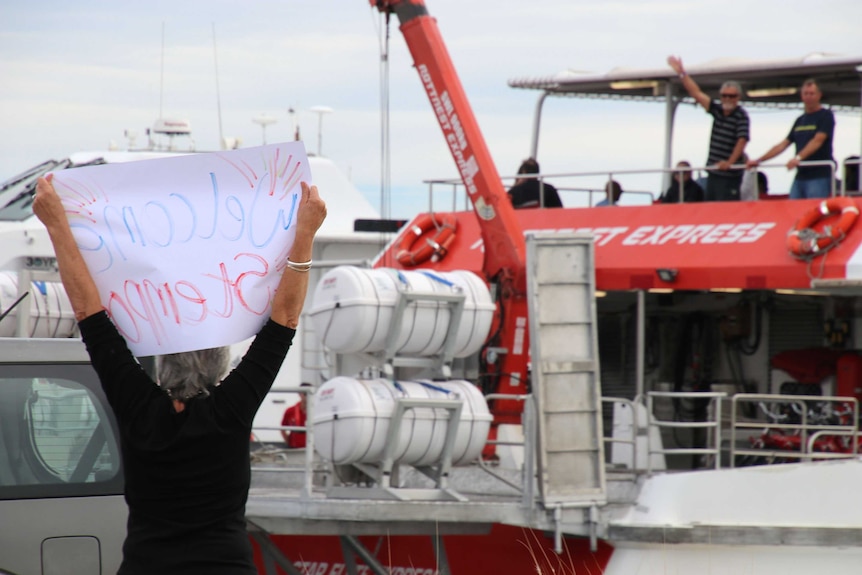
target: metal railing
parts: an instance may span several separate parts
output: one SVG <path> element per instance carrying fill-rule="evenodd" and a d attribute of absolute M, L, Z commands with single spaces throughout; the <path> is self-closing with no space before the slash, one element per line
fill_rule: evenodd
<path fill-rule="evenodd" d="M 592 207 L 594 194 L 605 194 L 604 188 L 598 188 L 567 186 L 560 182 L 576 178 L 592 178 L 603 177 L 608 183 L 618 176 L 660 174 L 676 174 L 686 172 L 693 174 L 705 172 L 716 168 L 716 166 L 700 166 L 642 169 L 609 170 L 582 172 L 567 172 L 540 174 L 521 174 L 501 177 L 503 182 L 514 181 L 519 178 L 534 179 L 549 183 L 551 179 L 558 191 L 579 193 L 588 195 L 588 205 Z M 456 178 L 423 180 L 429 187 L 429 211 L 434 211 L 435 186 L 449 186 L 451 195 L 451 211 L 458 211 L 458 204 L 462 203 L 461 210 L 470 210 L 470 201 L 461 180 Z M 830 167 L 831 190 L 830 195 L 835 196 L 837 191 L 842 196 L 846 189 L 844 182 L 837 189 L 835 176 L 837 169 L 835 162 L 828 160 L 801 161 L 799 167 Z M 649 203 L 661 196 L 664 190 L 655 196 L 652 192 L 638 190 L 628 190 L 624 189 L 624 196 L 649 196 Z M 786 169 L 786 163 L 773 162 L 761 164 L 756 168 L 751 168 L 751 172 L 763 168 L 771 169 L 780 168 Z M 745 164 L 735 164 L 729 167 L 730 171 L 747 171 Z M 847 160 L 843 161 L 842 166 L 860 164 L 859 160 Z M 678 183 L 681 192 L 685 184 L 681 178 Z M 683 203 L 684 197 L 680 192 L 678 202 Z M 755 178 L 755 191 L 757 192 L 757 183 Z"/>
<path fill-rule="evenodd" d="M 305 432 L 306 441 L 303 449 L 304 457 L 302 467 L 296 466 L 285 466 L 273 467 L 255 466 L 258 471 L 271 471 L 289 473 L 303 473 L 303 482 L 302 493 L 303 497 L 311 497 L 314 469 L 313 426 L 310 418 L 306 418 L 306 424 L 302 426 L 262 426 L 252 428 L 252 435 L 256 431 L 274 431 Z M 307 395 L 306 414 L 313 413 L 314 403 L 314 388 L 308 386 L 285 387 L 281 391 L 292 392 Z"/>
<path fill-rule="evenodd" d="M 719 469 L 721 465 L 721 418 L 722 404 L 721 400 L 727 397 L 727 392 L 673 392 L 651 391 L 647 393 L 647 403 L 649 422 L 649 427 L 666 428 L 706 429 L 713 432 L 713 447 L 701 447 L 657 448 L 653 446 L 649 432 L 647 436 L 648 453 L 647 458 L 647 473 L 652 474 L 652 454 L 671 455 L 701 455 L 714 456 L 714 469 Z M 711 408 L 706 412 L 713 414 L 704 421 L 674 421 L 657 419 L 654 414 L 654 402 L 655 398 L 672 399 L 691 399 L 708 400 Z"/>
<path fill-rule="evenodd" d="M 807 453 L 811 459 L 826 459 L 855 458 L 858 454 L 858 430 L 854 428 L 852 431 L 821 430 L 814 433 L 809 437 L 807 447 Z M 828 438 L 840 437 L 838 436 L 844 436 L 852 438 L 851 452 L 826 452 L 817 450 L 817 442 L 821 437 Z"/>
<path fill-rule="evenodd" d="M 479 468 L 499 481 L 519 492 L 524 505 L 529 507 L 533 503 L 537 489 L 535 482 L 535 471 L 536 457 L 535 453 L 536 439 L 536 421 L 535 402 L 531 394 L 514 394 L 493 393 L 485 395 L 486 401 L 501 399 L 519 401 L 523 401 L 522 423 L 524 441 L 512 441 L 488 440 L 486 444 L 514 447 L 523 447 L 523 464 L 521 472 L 521 484 L 517 485 L 492 469 L 481 456 L 478 461 Z"/>
<path fill-rule="evenodd" d="M 732 399 L 730 442 L 730 466 L 735 466 L 737 456 L 807 460 L 818 459 L 855 457 L 858 452 L 858 436 L 859 401 L 854 397 L 780 395 L 766 394 L 735 394 Z M 816 440 L 825 436 L 850 436 L 852 445 L 849 452 L 817 451 Z M 746 403 L 756 404 L 772 421 L 739 421 L 738 416 L 740 405 Z M 763 444 L 759 447 L 737 448 L 738 433 L 745 429 L 763 429 L 760 439 Z M 814 403 L 830 406 L 835 404 L 852 407 L 841 412 L 833 411 L 810 421 L 812 415 L 809 408 Z M 781 422 L 789 418 L 782 414 L 771 412 L 765 402 L 789 406 L 799 421 L 795 422 Z M 781 432 L 778 437 L 789 439 L 782 442 L 782 448 L 769 446 L 769 440 L 773 431 Z M 847 423 L 823 423 L 818 420 L 828 420 L 835 417 L 847 419 Z M 798 451 L 786 448 L 797 444 L 793 437 L 798 437 Z"/>
<path fill-rule="evenodd" d="M 486 401 L 503 400 L 524 401 L 522 417 L 523 440 L 511 440 L 489 439 L 487 445 L 523 448 L 523 463 L 520 475 L 520 483 L 516 483 L 495 470 L 485 459 L 481 458 L 475 464 L 486 473 L 519 493 L 524 504 L 531 505 L 537 493 L 536 480 L 536 416 L 533 396 L 529 394 L 509 394 L 496 393 L 485 396 Z M 314 466 L 315 456 L 313 446 L 313 426 L 309 417 L 305 426 L 274 426 L 256 427 L 251 431 L 304 431 L 306 435 L 306 445 L 303 449 L 304 457 L 302 465 L 297 461 L 292 465 L 255 465 L 254 470 L 281 473 L 303 473 L 302 498 L 311 497 L 313 485 L 313 477 L 315 472 L 327 471 L 328 467 L 318 458 L 319 465 Z M 618 403 L 628 406 L 632 414 L 632 430 L 630 438 L 603 437 L 605 444 L 616 443 L 630 445 L 632 452 L 632 465 L 630 471 L 635 474 L 644 471 L 637 468 L 638 454 L 637 438 L 644 423 L 638 417 L 636 401 L 617 397 L 602 397 L 603 403 Z M 314 393 L 312 388 L 306 387 L 284 388 L 284 391 L 309 394 L 307 411 L 312 414 Z M 300 451 L 282 448 L 268 453 L 281 454 Z"/>
<path fill-rule="evenodd" d="M 616 397 L 601 397 L 603 404 L 625 404 L 631 411 L 631 437 L 603 437 L 605 444 L 630 445 L 632 457 L 631 474 L 645 473 L 651 475 L 659 470 L 653 469 L 653 455 L 700 455 L 712 458 L 712 469 L 722 468 L 723 439 L 729 432 L 728 446 L 729 466 L 734 468 L 740 455 L 782 460 L 792 459 L 808 461 L 821 459 L 852 458 L 859 454 L 859 431 L 856 424 L 859 417 L 859 402 L 855 397 L 757 394 L 736 394 L 728 398 L 727 392 L 690 392 L 650 391 L 645 396 L 648 418 L 646 422 L 639 421 L 637 410 L 639 401 Z M 536 416 L 532 395 L 489 394 L 487 400 L 503 399 L 523 401 L 523 441 L 488 440 L 489 445 L 523 448 L 523 461 L 520 485 L 498 473 L 481 457 L 477 463 L 479 468 L 519 493 L 525 505 L 531 504 L 536 494 L 535 476 Z M 314 464 L 313 427 L 309 419 L 305 426 L 283 426 L 259 427 L 254 430 L 304 431 L 306 435 L 303 465 L 283 466 L 255 466 L 255 470 L 293 473 L 303 473 L 302 498 L 311 497 L 314 472 L 320 472 Z M 705 400 L 707 417 L 702 421 L 681 421 L 660 419 L 654 414 L 658 399 L 671 400 Z M 655 444 L 651 429 L 704 429 L 708 432 L 705 447 L 666 447 Z M 737 442 L 753 436 L 744 430 L 761 430 L 763 434 L 778 432 L 798 437 L 798 450 L 780 449 L 767 446 L 745 448 L 737 446 Z M 811 416 L 811 404 L 839 406 L 844 409 L 828 411 L 827 415 L 841 418 L 848 423 L 825 423 L 823 415 Z M 741 408 L 747 403 L 757 404 L 772 422 L 740 417 Z M 782 422 L 780 416 L 765 406 L 767 402 L 772 405 L 791 406 L 799 422 Z M 638 465 L 638 442 L 642 423 L 646 423 L 646 469 Z M 309 414 L 313 408 L 313 390 L 308 387 L 295 387 L 285 391 L 308 394 Z M 728 422 L 722 422 L 723 403 L 726 399 L 732 402 Z M 824 442 L 841 448 L 824 450 Z M 848 438 L 843 444 L 835 443 L 838 437 Z"/>
<path fill-rule="evenodd" d="M 638 452 L 637 441 L 640 431 L 640 423 L 638 418 L 636 401 L 624 398 L 607 396 L 601 398 L 602 403 L 611 404 L 621 404 L 627 406 L 631 410 L 632 418 L 631 424 L 632 428 L 631 439 L 615 438 L 613 434 L 609 437 L 606 436 L 603 438 L 605 445 L 612 444 L 631 445 L 632 461 L 630 471 L 637 473 Z M 613 468 L 614 472 L 620 470 Z"/>
<path fill-rule="evenodd" d="M 799 167 L 829 167 L 830 171 L 830 196 L 836 196 L 836 180 L 835 176 L 837 168 L 835 162 L 828 160 L 818 160 L 816 161 L 803 161 L 799 162 Z M 751 168 L 755 171 L 764 168 L 772 169 L 779 168 L 787 169 L 787 163 L 773 162 L 771 163 L 767 163 L 759 164 L 757 168 Z M 843 184 L 840 190 L 840 195 L 844 194 Z M 737 165 L 731 168 L 736 169 Z"/>
<path fill-rule="evenodd" d="M 501 177 L 503 182 L 514 181 L 520 178 L 527 179 L 538 179 L 540 183 L 551 179 L 555 180 L 554 185 L 559 192 L 570 192 L 588 195 L 588 205 L 593 206 L 593 195 L 605 196 L 605 188 L 578 187 L 562 185 L 559 180 L 570 178 L 607 177 L 606 183 L 612 181 L 615 175 L 630 175 L 675 172 L 681 171 L 676 168 L 659 169 L 628 170 L 539 174 L 521 174 Z M 459 209 L 466 210 L 471 209 L 469 198 L 465 191 L 462 180 L 455 178 L 422 180 L 429 186 L 429 211 L 434 211 L 435 186 L 449 186 L 451 195 L 451 211 L 457 211 L 459 202 L 463 205 Z M 651 204 L 655 197 L 652 192 L 640 190 L 632 190 L 623 188 L 623 192 L 628 197 L 634 196 L 643 198 L 646 205 Z"/>

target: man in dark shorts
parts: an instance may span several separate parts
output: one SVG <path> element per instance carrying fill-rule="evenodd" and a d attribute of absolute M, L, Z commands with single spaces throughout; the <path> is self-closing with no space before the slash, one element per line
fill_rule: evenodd
<path fill-rule="evenodd" d="M 670 66 L 679 76 L 688 93 L 713 117 L 713 122 L 707 163 L 709 167 L 705 196 L 706 201 L 727 201 L 740 199 L 740 190 L 743 173 L 742 169 L 730 170 L 731 166 L 741 159 L 747 144 L 750 139 L 749 132 L 750 124 L 748 115 L 739 103 L 742 94 L 739 83 L 732 81 L 725 82 L 720 89 L 720 101 L 713 100 L 699 88 L 698 84 L 685 72 L 681 59 L 671 55 L 667 61 Z"/>

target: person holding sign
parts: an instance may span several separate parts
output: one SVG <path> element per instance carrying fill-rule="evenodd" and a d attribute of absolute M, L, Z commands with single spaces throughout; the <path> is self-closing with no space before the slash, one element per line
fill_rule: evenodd
<path fill-rule="evenodd" d="M 315 187 L 302 182 L 295 226 L 295 238 L 272 301 L 270 315 L 239 365 L 220 382 L 202 380 L 199 374 L 190 374 L 169 385 L 168 393 L 143 370 L 103 308 L 98 289 L 72 233 L 64 205 L 55 190 L 50 176 L 38 180 L 33 210 L 46 227 L 55 250 L 60 273 L 91 360 L 120 427 L 125 477 L 125 497 L 129 511 L 120 575 L 159 574 L 251 575 L 256 573 L 245 521 L 245 508 L 250 482 L 249 438 L 254 415 L 271 386 L 293 340 L 306 295 L 314 237 L 326 216 L 326 207 Z"/>

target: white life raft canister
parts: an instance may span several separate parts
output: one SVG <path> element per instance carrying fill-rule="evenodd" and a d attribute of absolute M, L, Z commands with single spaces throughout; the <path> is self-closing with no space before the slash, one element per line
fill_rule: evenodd
<path fill-rule="evenodd" d="M 484 396 L 472 383 L 463 380 L 435 381 L 422 380 L 393 382 L 382 379 L 363 380 L 346 377 L 336 377 L 323 384 L 316 392 L 311 418 L 313 425 L 314 448 L 324 458 L 338 464 L 382 462 L 388 432 L 397 399 L 410 398 L 456 399 L 463 402 L 452 455 L 453 465 L 470 464 L 479 457 L 487 440 L 492 418 Z M 429 465 L 439 461 L 442 455 L 451 410 L 439 408 L 415 408 L 405 411 L 398 437 L 393 460 L 412 465 Z"/>
<path fill-rule="evenodd" d="M 458 327 L 454 349 L 454 357 L 465 357 L 477 352 L 485 341 L 491 326 L 495 306 L 486 283 L 472 272 L 459 270 L 450 272 L 404 271 L 384 268 L 370 269 L 348 266 L 339 266 L 326 273 L 316 286 L 310 311 L 316 332 L 327 348 L 339 353 L 375 352 L 384 350 L 394 308 L 400 291 L 418 294 L 444 294 L 463 293 L 465 297 L 464 310 Z M 421 300 L 410 302 L 406 307 L 397 338 L 395 351 L 402 355 L 430 356 L 439 353 L 442 349 L 450 321 L 451 309 L 445 302 Z"/>
<path fill-rule="evenodd" d="M 29 333 L 22 335 L 26 337 L 45 338 L 67 338 L 77 336 L 77 323 L 69 300 L 61 283 L 52 282 L 35 281 L 31 283 L 28 296 L 18 303 L 0 323 L 0 337 L 13 337 L 17 335 L 18 313 L 29 313 Z M 7 311 L 18 300 L 18 273 L 4 270 L 0 275 L 0 314 Z"/>

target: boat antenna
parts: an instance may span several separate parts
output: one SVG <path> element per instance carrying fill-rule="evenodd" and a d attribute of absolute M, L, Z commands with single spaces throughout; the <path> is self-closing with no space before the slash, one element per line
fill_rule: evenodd
<path fill-rule="evenodd" d="M 381 130 L 381 217 L 388 220 L 391 214 L 390 195 L 391 176 L 390 163 L 390 117 L 389 84 L 390 11 L 385 11 L 385 24 L 383 28 L 380 49 L 380 88 Z"/>
<path fill-rule="evenodd" d="M 389 60 L 390 44 L 390 11 L 380 11 L 382 17 L 372 19 L 378 34 L 379 50 L 379 78 L 380 112 L 380 204 L 379 214 L 382 221 L 388 221 L 391 217 L 391 195 L 390 122 L 389 86 L 390 70 Z M 392 258 L 391 252 L 385 252 L 384 258 Z M 380 241 L 385 244 L 386 237 L 381 233 Z M 387 261 L 382 261 L 382 265 L 387 265 Z"/>
<path fill-rule="evenodd" d="M 379 213 L 381 220 L 390 220 L 390 214 L 390 145 L 390 132 L 389 79 L 390 11 L 379 11 L 372 9 L 372 22 L 377 32 L 379 45 L 379 77 L 380 111 L 380 203 Z M 384 258 L 392 257 L 389 252 L 385 252 Z M 386 242 L 385 237 L 381 234 L 381 242 Z M 376 18 L 375 16 L 378 11 L 382 17 Z M 385 260 L 382 265 L 387 265 Z"/>
<path fill-rule="evenodd" d="M 309 107 L 309 111 L 318 114 L 318 135 L 317 154 L 319 157 L 323 157 L 322 150 L 322 126 L 323 116 L 334 111 L 331 107 L 325 106 L 314 106 L 310 108 Z"/>
<path fill-rule="evenodd" d="M 293 106 L 289 106 L 287 112 L 291 119 L 294 133 L 294 141 L 301 141 L 300 127 L 296 119 L 296 111 Z"/>
<path fill-rule="evenodd" d="M 212 26 L 213 46 L 216 88 L 217 110 L 219 135 L 220 149 L 226 149 L 226 143 L 223 134 L 222 115 L 220 101 L 220 92 L 218 68 L 215 25 L 213 21 Z"/>
<path fill-rule="evenodd" d="M 164 75 L 164 63 L 165 41 L 165 21 L 162 22 L 161 47 L 160 78 L 160 93 L 159 116 L 160 120 L 163 116 L 163 97 Z"/>

